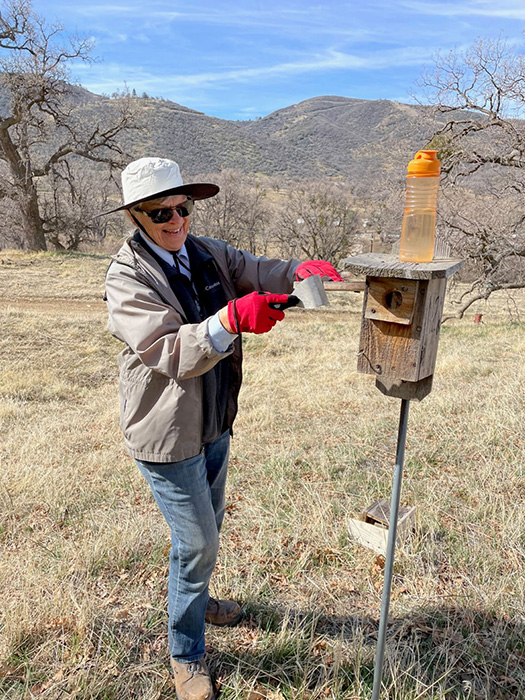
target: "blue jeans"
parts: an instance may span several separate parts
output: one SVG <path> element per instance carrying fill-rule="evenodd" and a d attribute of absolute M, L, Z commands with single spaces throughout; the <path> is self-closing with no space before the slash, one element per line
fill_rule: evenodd
<path fill-rule="evenodd" d="M 169 638 L 170 655 L 177 661 L 186 662 L 196 661 L 204 656 L 205 649 L 204 632 L 204 617 L 209 596 L 208 586 L 217 558 L 219 543 L 219 534 L 225 510 L 225 492 L 230 436 L 228 431 L 213 442 L 204 446 L 198 455 L 178 462 L 168 463 L 157 463 L 135 460 L 151 489 L 155 499 L 170 528 L 171 534 L 171 545 L 168 592 Z"/>

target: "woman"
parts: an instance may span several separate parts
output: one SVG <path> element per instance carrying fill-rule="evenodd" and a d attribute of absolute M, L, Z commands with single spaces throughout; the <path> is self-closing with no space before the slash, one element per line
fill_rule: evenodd
<path fill-rule="evenodd" d="M 219 240 L 193 236 L 188 232 L 194 201 L 215 196 L 220 188 L 210 183 L 184 184 L 175 161 L 145 157 L 129 164 L 122 174 L 123 204 L 112 211 L 124 210 L 136 227 L 108 268 L 106 287 L 110 332 L 126 345 L 119 355 L 120 377 L 120 420 L 127 450 L 135 460 L 171 530 L 171 542 L 168 596 L 170 654 L 178 700 L 209 700 L 214 694 L 204 657 L 204 624 L 234 625 L 241 617 L 241 608 L 236 602 L 215 600 L 209 596 L 208 585 L 216 560 L 224 508 L 224 497 L 231 428 L 236 414 L 241 378 L 241 333 L 266 333 L 285 316 L 280 306 L 286 306 L 294 281 L 316 273 L 342 279 L 329 263 L 271 260 L 240 251 Z"/>

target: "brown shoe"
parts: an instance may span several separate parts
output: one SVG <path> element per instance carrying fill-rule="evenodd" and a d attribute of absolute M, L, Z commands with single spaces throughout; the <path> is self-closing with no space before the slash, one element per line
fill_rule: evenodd
<path fill-rule="evenodd" d="M 187 663 L 175 661 L 172 657 L 171 662 L 175 679 L 175 684 L 176 696 L 178 700 L 214 700 L 215 697 L 209 672 L 205 661 L 201 659 L 197 661 Z"/>
<path fill-rule="evenodd" d="M 242 610 L 238 603 L 234 601 L 218 600 L 210 597 L 208 601 L 205 617 L 207 623 L 219 626 L 233 626 L 242 618 Z"/>

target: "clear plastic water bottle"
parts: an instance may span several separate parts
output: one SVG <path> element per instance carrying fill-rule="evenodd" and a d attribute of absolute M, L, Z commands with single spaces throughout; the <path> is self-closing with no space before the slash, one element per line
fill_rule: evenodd
<path fill-rule="evenodd" d="M 400 244 L 399 259 L 408 262 L 429 262 L 433 259 L 434 253 L 436 218 L 436 209 L 440 170 L 440 161 L 436 158 L 437 150 L 423 150 L 417 152 L 414 158 L 408 165 L 407 172 L 405 205 Z"/>

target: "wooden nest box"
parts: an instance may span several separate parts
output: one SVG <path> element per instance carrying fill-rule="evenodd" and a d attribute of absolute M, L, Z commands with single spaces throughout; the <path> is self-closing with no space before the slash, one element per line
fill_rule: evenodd
<path fill-rule="evenodd" d="M 436 359 L 447 279 L 464 265 L 462 260 L 435 260 L 429 263 L 406 263 L 391 255 L 370 253 L 345 259 L 343 265 L 354 273 L 366 275 L 366 280 L 358 361 L 358 372 L 376 375 L 376 386 L 386 395 L 404 399 L 422 400 L 431 390 Z"/>

